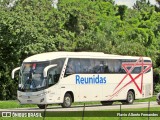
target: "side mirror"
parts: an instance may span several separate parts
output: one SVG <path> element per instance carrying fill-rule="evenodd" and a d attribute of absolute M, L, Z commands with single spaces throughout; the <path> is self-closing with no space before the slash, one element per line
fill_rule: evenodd
<path fill-rule="evenodd" d="M 44 78 L 47 77 L 47 73 L 50 68 L 57 66 L 57 64 L 52 64 L 54 65 L 50 65 L 44 68 L 43 74 Z"/>
<path fill-rule="evenodd" d="M 12 79 L 14 79 L 15 75 L 15 72 L 21 68 L 19 67 L 18 67 L 12 70 L 12 72 L 11 77 L 12 75 Z"/>

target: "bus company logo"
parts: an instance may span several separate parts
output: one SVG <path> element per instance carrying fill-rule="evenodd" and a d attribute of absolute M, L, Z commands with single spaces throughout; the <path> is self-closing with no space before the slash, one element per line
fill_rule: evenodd
<path fill-rule="evenodd" d="M 132 83 L 134 83 L 134 84 L 139 92 L 141 94 L 142 94 L 142 90 L 143 80 L 144 73 L 145 73 L 151 69 L 152 65 L 152 63 L 150 62 L 144 62 L 143 58 L 141 57 L 135 62 L 128 62 L 122 63 L 122 66 L 126 72 L 126 74 L 116 87 L 115 86 L 114 92 L 111 98 L 111 99 L 115 96 L 123 89 L 127 86 Z M 138 66 L 142 66 L 142 69 L 140 73 L 133 77 L 132 74 L 131 74 L 135 67 L 140 67 Z M 128 75 L 130 77 L 130 81 L 126 83 L 122 86 L 120 87 L 121 84 L 125 82 L 124 81 L 127 79 Z M 139 81 L 140 85 L 138 85 L 137 81 Z M 128 67 L 130 68 L 127 68 Z"/>
<path fill-rule="evenodd" d="M 106 77 L 98 75 L 94 75 L 90 77 L 85 77 L 78 75 L 75 76 L 76 84 L 106 84 L 107 80 Z"/>

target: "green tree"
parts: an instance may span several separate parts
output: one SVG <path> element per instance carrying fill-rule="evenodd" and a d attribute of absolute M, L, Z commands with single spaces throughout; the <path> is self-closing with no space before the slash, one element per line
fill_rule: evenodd
<path fill-rule="evenodd" d="M 6 100 L 9 99 L 14 99 L 16 95 L 16 90 L 18 82 L 17 80 L 11 80 L 11 76 L 10 74 L 12 69 L 20 65 L 23 60 L 27 57 L 31 55 L 44 52 L 57 51 L 100 51 L 106 53 L 126 55 L 147 56 L 151 57 L 154 64 L 154 76 L 157 81 L 155 81 L 156 83 L 160 81 L 159 77 L 157 77 L 160 66 L 160 31 L 159 33 L 160 25 L 160 14 L 156 7 L 152 5 L 146 0 L 140 0 L 136 2 L 132 9 L 122 5 L 115 5 L 113 0 L 82 0 L 59 0 L 58 5 L 58 10 L 51 6 L 52 1 L 44 0 L 17 0 L 12 7 L 8 5 L 10 0 L 4 0 L 0 2 L 0 92 L 0 99 Z"/>
<path fill-rule="evenodd" d="M 52 21 L 54 17 L 55 16 L 59 16 L 56 10 L 49 5 L 51 3 L 46 0 L 36 1 L 31 1 L 25 0 L 23 1 L 18 1 L 14 7 L 10 8 L 7 7 L 5 3 L 3 4 L 5 5 L 0 8 L 0 52 L 1 56 L 0 65 L 0 76 L 1 86 L 0 90 L 2 91 L 0 94 L 0 99 L 8 99 L 13 98 L 16 93 L 15 91 L 17 87 L 17 81 L 15 82 L 11 79 L 10 75 L 11 71 L 15 66 L 19 66 L 23 59 L 33 54 L 49 51 L 53 51 L 57 50 L 56 46 L 55 45 L 55 41 L 54 34 L 50 32 L 53 32 L 53 27 L 59 28 L 58 24 L 56 24 Z"/>
<path fill-rule="evenodd" d="M 120 19 L 123 20 L 124 20 L 126 11 L 127 10 L 127 6 L 123 5 L 119 5 L 121 6 L 118 6 L 118 11 L 117 15 L 120 15 Z"/>

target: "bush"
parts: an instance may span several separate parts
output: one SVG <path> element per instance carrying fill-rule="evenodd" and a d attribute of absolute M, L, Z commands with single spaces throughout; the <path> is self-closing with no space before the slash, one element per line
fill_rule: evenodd
<path fill-rule="evenodd" d="M 155 86 L 155 93 L 159 93 L 160 91 L 160 83 L 157 83 Z"/>

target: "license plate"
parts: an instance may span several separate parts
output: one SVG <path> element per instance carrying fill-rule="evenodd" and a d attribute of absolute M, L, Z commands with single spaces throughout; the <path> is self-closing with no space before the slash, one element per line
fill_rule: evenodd
<path fill-rule="evenodd" d="M 31 96 L 33 94 L 29 92 L 25 94 L 27 95 L 25 96 Z"/>
<path fill-rule="evenodd" d="M 27 100 L 28 103 L 32 103 L 32 100 Z"/>

